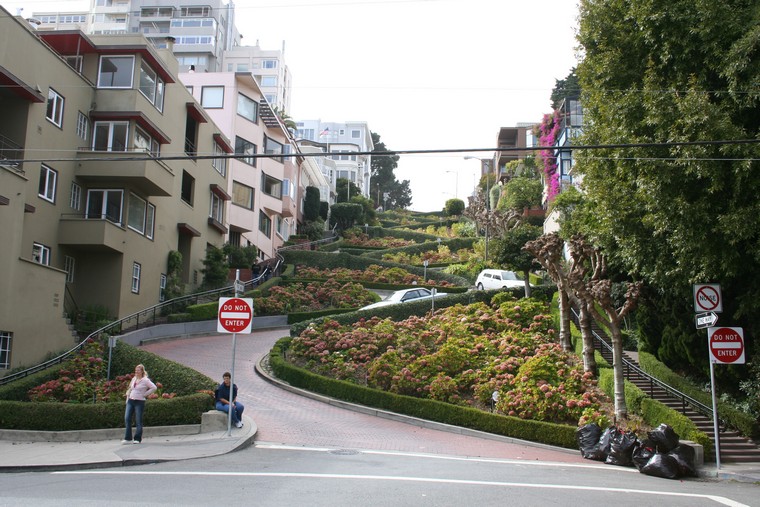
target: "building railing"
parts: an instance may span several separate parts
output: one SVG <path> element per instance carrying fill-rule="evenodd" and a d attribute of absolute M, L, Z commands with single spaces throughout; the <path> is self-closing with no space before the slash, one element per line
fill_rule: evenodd
<path fill-rule="evenodd" d="M 0 164 L 9 166 L 20 171 L 21 164 L 17 161 L 24 159 L 24 151 L 22 147 L 16 144 L 6 137 L 0 134 Z M 15 162 L 7 162 L 12 160 Z"/>

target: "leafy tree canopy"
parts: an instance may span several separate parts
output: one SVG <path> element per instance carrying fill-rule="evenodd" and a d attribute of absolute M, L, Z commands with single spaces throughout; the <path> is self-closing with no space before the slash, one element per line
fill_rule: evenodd
<path fill-rule="evenodd" d="M 411 205 L 412 200 L 411 191 L 409 187 L 409 180 L 398 181 L 393 171 L 398 167 L 399 155 L 373 155 L 371 165 L 372 176 L 370 186 L 370 194 L 375 203 L 375 207 L 383 206 L 392 209 L 406 208 Z M 385 152 L 390 151 L 381 140 L 379 134 L 371 132 L 374 147 L 373 152 Z"/>

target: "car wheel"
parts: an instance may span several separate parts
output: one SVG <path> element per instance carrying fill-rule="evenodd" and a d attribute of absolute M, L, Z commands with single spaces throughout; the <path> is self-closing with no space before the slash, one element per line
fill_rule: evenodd
<path fill-rule="evenodd" d="M 478 283 L 477 285 L 477 289 L 479 290 L 483 290 L 484 288 L 482 283 Z"/>

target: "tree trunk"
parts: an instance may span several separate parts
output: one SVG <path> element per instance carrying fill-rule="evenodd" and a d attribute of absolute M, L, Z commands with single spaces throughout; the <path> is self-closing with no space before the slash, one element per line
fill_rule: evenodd
<path fill-rule="evenodd" d="M 609 329 L 611 334 L 613 353 L 614 396 L 615 412 L 616 421 L 627 419 L 627 410 L 624 387 L 623 354 L 623 345 L 622 334 L 617 320 L 611 320 Z"/>
<path fill-rule="evenodd" d="M 568 351 L 572 351 L 573 349 L 571 339 L 570 306 L 568 297 L 565 291 L 560 288 L 559 293 L 559 307 L 560 323 L 559 342 L 563 350 Z"/>
<path fill-rule="evenodd" d="M 584 372 L 590 372 L 596 377 L 598 374 L 598 369 L 595 357 L 595 351 L 594 340 L 591 327 L 592 320 L 586 303 L 581 300 L 579 307 L 580 315 L 579 320 L 583 346 L 582 352 L 584 365 Z"/>
<path fill-rule="evenodd" d="M 530 283 L 530 273 L 527 269 L 525 272 L 524 270 L 525 290 L 525 296 L 526 298 L 530 298 L 532 293 Z"/>

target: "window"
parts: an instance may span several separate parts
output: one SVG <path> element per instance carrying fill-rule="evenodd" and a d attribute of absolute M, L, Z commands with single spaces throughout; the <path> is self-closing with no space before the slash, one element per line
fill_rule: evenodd
<path fill-rule="evenodd" d="M 70 206 L 72 209 L 79 210 L 81 207 L 81 203 L 82 189 L 80 185 L 73 181 L 71 185 Z"/>
<path fill-rule="evenodd" d="M 6 369 L 10 368 L 10 361 L 12 338 L 12 333 L 4 331 L 0 331 L 0 369 Z"/>
<path fill-rule="evenodd" d="M 146 221 L 145 232 L 145 236 L 150 239 L 153 239 L 154 236 L 155 218 L 156 209 L 154 205 L 149 203 L 147 208 Z"/>
<path fill-rule="evenodd" d="M 126 151 L 128 144 L 128 140 L 129 122 L 95 122 L 93 138 L 93 151 Z"/>
<path fill-rule="evenodd" d="M 132 281 L 131 292 L 137 294 L 139 293 L 140 287 L 141 265 L 135 261 L 133 264 Z"/>
<path fill-rule="evenodd" d="M 361 131 L 359 130 L 352 130 L 351 133 L 351 137 L 355 139 L 359 139 L 361 136 Z"/>
<path fill-rule="evenodd" d="M 100 60 L 98 79 L 98 88 L 132 88 L 133 82 L 134 56 L 102 56 Z"/>
<path fill-rule="evenodd" d="M 282 183 L 282 197 L 290 197 L 291 199 L 295 199 L 295 186 L 290 179 L 284 179 Z"/>
<path fill-rule="evenodd" d="M 87 142 L 88 137 L 89 127 L 89 120 L 87 116 L 79 110 L 78 114 L 76 132 L 78 137 Z"/>
<path fill-rule="evenodd" d="M 46 118 L 58 127 L 62 127 L 64 104 L 64 98 L 50 87 L 48 95 Z"/>
<path fill-rule="evenodd" d="M 139 88 L 141 92 L 149 101 L 155 107 L 161 112 L 163 108 L 164 86 L 164 82 L 150 66 L 144 61 L 143 61 L 140 69 Z"/>
<path fill-rule="evenodd" d="M 271 233 L 272 221 L 264 212 L 260 210 L 259 217 L 259 228 L 260 232 L 264 233 L 267 237 L 271 237 Z"/>
<path fill-rule="evenodd" d="M 256 158 L 250 156 L 256 154 L 257 150 L 256 145 L 240 137 L 236 137 L 235 146 L 235 154 L 240 155 L 239 160 L 248 164 L 255 167 L 256 165 Z"/>
<path fill-rule="evenodd" d="M 193 95 L 194 87 L 192 86 L 186 86 L 186 89 L 190 95 Z"/>
<path fill-rule="evenodd" d="M 69 256 L 65 256 L 64 261 L 64 269 L 66 272 L 66 283 L 73 283 L 74 279 L 75 259 Z"/>
<path fill-rule="evenodd" d="M 49 265 L 51 252 L 50 248 L 42 244 L 38 243 L 33 243 L 33 247 L 32 258 L 33 261 L 44 265 Z"/>
<path fill-rule="evenodd" d="M 120 225 L 122 222 L 122 212 L 123 190 L 89 190 L 87 196 L 87 219 L 105 219 Z"/>
<path fill-rule="evenodd" d="M 282 237 L 283 235 L 283 224 L 284 222 L 282 216 L 276 214 L 275 219 L 275 231 L 278 235 Z"/>
<path fill-rule="evenodd" d="M 284 149 L 282 144 L 266 136 L 264 138 L 264 153 L 271 155 L 279 155 L 283 153 Z M 283 163 L 283 157 L 274 157 L 271 159 Z"/>
<path fill-rule="evenodd" d="M 220 224 L 224 224 L 224 200 L 217 195 L 213 192 L 211 192 L 211 196 L 210 209 L 209 216 L 214 220 Z"/>
<path fill-rule="evenodd" d="M 308 140 L 314 140 L 315 138 L 315 129 L 312 129 L 301 128 L 297 129 L 297 137 Z"/>
<path fill-rule="evenodd" d="M 239 206 L 252 210 L 254 202 L 254 189 L 251 187 L 233 180 L 232 189 L 232 203 Z"/>
<path fill-rule="evenodd" d="M 263 60 L 261 66 L 262 68 L 267 69 L 273 69 L 277 67 L 277 60 Z"/>
<path fill-rule="evenodd" d="M 160 276 L 159 287 L 159 302 L 164 302 L 166 299 L 165 291 L 167 282 L 167 275 L 165 274 L 161 274 Z"/>
<path fill-rule="evenodd" d="M 55 203 L 57 182 L 57 172 L 43 164 L 40 170 L 39 188 L 38 195 L 39 197 L 52 203 Z"/>
<path fill-rule="evenodd" d="M 219 158 L 212 159 L 212 165 L 222 176 L 226 176 L 226 172 L 227 158 L 220 156 L 226 154 L 218 144 L 214 143 L 213 152 L 214 156 Z"/>
<path fill-rule="evenodd" d="M 156 157 L 160 155 L 160 144 L 142 129 L 138 126 L 135 127 L 134 144 L 134 148 L 139 151 L 144 151 Z"/>
<path fill-rule="evenodd" d="M 236 65 L 236 71 L 239 72 L 246 72 L 250 69 L 248 69 L 248 64 L 244 63 L 240 63 Z"/>
<path fill-rule="evenodd" d="M 185 140 L 184 145 L 185 153 L 191 157 L 195 157 L 198 141 L 199 123 L 188 113 L 186 120 Z"/>
<path fill-rule="evenodd" d="M 262 76 L 261 79 L 261 86 L 264 87 L 276 87 L 277 85 L 277 76 Z"/>
<path fill-rule="evenodd" d="M 278 199 L 282 199 L 282 184 L 281 180 L 269 176 L 262 172 L 262 179 L 261 186 L 262 192 Z"/>
<path fill-rule="evenodd" d="M 258 106 L 257 102 L 242 94 L 238 94 L 237 114 L 245 118 L 254 123 L 257 123 Z"/>
<path fill-rule="evenodd" d="M 194 179 L 187 171 L 183 171 L 182 185 L 181 192 L 181 199 L 187 203 L 192 206 L 193 205 L 194 183 Z"/>
<path fill-rule="evenodd" d="M 268 103 L 271 104 L 276 104 L 277 100 L 277 99 L 276 95 L 272 94 L 265 94 L 265 98 Z"/>
<path fill-rule="evenodd" d="M 144 234 L 146 217 L 147 202 L 133 193 L 130 192 L 129 198 L 127 224 L 129 228 L 141 234 Z"/>
<path fill-rule="evenodd" d="M 193 6 L 189 7 L 180 7 L 180 17 L 209 17 L 211 14 L 211 7 L 207 6 Z"/>
<path fill-rule="evenodd" d="M 205 108 L 222 108 L 224 101 L 224 86 L 203 86 L 201 93 L 201 105 Z"/>

